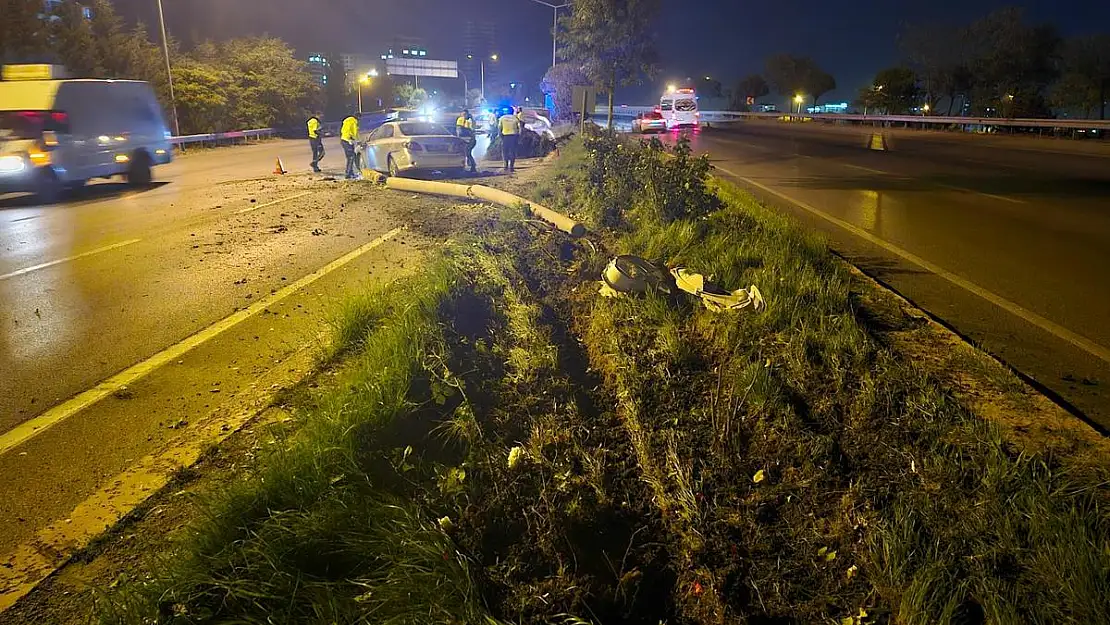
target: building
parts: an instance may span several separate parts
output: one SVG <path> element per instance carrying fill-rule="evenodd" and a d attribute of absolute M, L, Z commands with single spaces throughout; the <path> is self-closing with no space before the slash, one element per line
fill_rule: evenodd
<path fill-rule="evenodd" d="M 308 71 L 313 78 L 314 81 L 323 86 L 327 86 L 327 81 L 328 71 L 330 67 L 330 60 L 325 56 L 318 53 L 310 53 L 307 58 Z"/>
<path fill-rule="evenodd" d="M 463 36 L 463 57 L 460 61 L 460 71 L 467 75 L 471 88 L 478 88 L 480 81 L 482 60 L 485 59 L 485 79 L 487 87 L 498 84 L 498 63 L 489 61 L 491 56 L 498 53 L 496 24 L 491 21 L 480 21 L 468 20 L 465 24 Z"/>
<path fill-rule="evenodd" d="M 74 0 L 43 0 L 43 19 L 58 19 L 56 14 L 63 4 L 67 2 L 71 2 Z M 85 19 L 92 20 L 92 13 L 91 8 L 83 4 L 78 4 Z"/>

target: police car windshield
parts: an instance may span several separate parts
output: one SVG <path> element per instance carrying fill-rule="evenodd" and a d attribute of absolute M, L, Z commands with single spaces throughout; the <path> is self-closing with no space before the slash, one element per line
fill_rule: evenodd
<path fill-rule="evenodd" d="M 402 134 L 406 136 L 445 135 L 452 134 L 446 126 L 438 124 L 423 122 L 411 122 L 398 124 Z"/>

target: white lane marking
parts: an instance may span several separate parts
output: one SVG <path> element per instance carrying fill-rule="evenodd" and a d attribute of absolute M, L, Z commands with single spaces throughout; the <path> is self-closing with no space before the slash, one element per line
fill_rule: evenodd
<path fill-rule="evenodd" d="M 952 190 L 975 194 L 990 198 L 1013 203 L 1023 204 L 1028 203 L 1024 200 L 998 195 L 952 185 L 941 183 L 934 183 L 939 187 Z"/>
<path fill-rule="evenodd" d="M 139 242 L 142 239 L 130 239 L 109 245 L 91 250 L 75 255 L 20 269 L 12 272 L 0 275 L 0 280 L 4 280 L 67 262 L 83 258 L 129 245 Z"/>
<path fill-rule="evenodd" d="M 968 291 L 1037 327 L 1110 364 L 1110 349 L 1049 320 L 976 284 L 922 258 L 898 247 L 854 225 L 832 216 L 812 206 L 749 178 L 737 174 L 717 165 L 719 170 L 766 192 L 776 196 L 856 235 Z"/>
<path fill-rule="evenodd" d="M 312 191 L 297 194 L 287 197 L 266 203 L 247 207 L 236 211 L 236 214 L 241 214 L 281 203 L 287 201 L 310 195 Z"/>
<path fill-rule="evenodd" d="M 234 313 L 144 360 L 114 375 L 98 384 L 0 436 L 0 456 L 109 395 L 140 379 L 160 367 L 179 358 L 189 351 L 237 325 L 384 243 L 402 231 L 403 227 L 398 227 L 367 243 L 251 305 Z"/>

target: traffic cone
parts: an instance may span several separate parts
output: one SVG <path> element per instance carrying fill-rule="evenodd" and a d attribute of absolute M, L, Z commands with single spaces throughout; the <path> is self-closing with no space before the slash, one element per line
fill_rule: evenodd
<path fill-rule="evenodd" d="M 280 158 L 281 157 L 277 157 L 275 163 L 275 167 L 273 173 L 276 175 L 283 175 L 287 173 Z"/>
<path fill-rule="evenodd" d="M 878 151 L 888 151 L 888 145 L 885 136 L 881 133 L 872 133 L 868 145 L 868 149 Z"/>

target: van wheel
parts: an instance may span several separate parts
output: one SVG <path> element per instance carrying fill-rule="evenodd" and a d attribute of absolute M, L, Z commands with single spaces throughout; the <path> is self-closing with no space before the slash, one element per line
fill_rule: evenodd
<path fill-rule="evenodd" d="M 64 189 L 62 184 L 53 170 L 49 168 L 44 168 L 38 174 L 38 179 L 35 193 L 38 201 L 44 204 L 52 204 L 56 203 L 61 199 Z"/>
<path fill-rule="evenodd" d="M 395 177 L 399 175 L 399 171 L 395 162 L 391 154 L 390 156 L 387 157 L 387 168 L 388 172 L 391 177 Z"/>
<path fill-rule="evenodd" d="M 150 158 L 144 151 L 134 153 L 130 166 L 126 175 L 128 183 L 132 186 L 137 187 L 144 187 L 150 185 L 152 181 L 152 166 Z"/>

